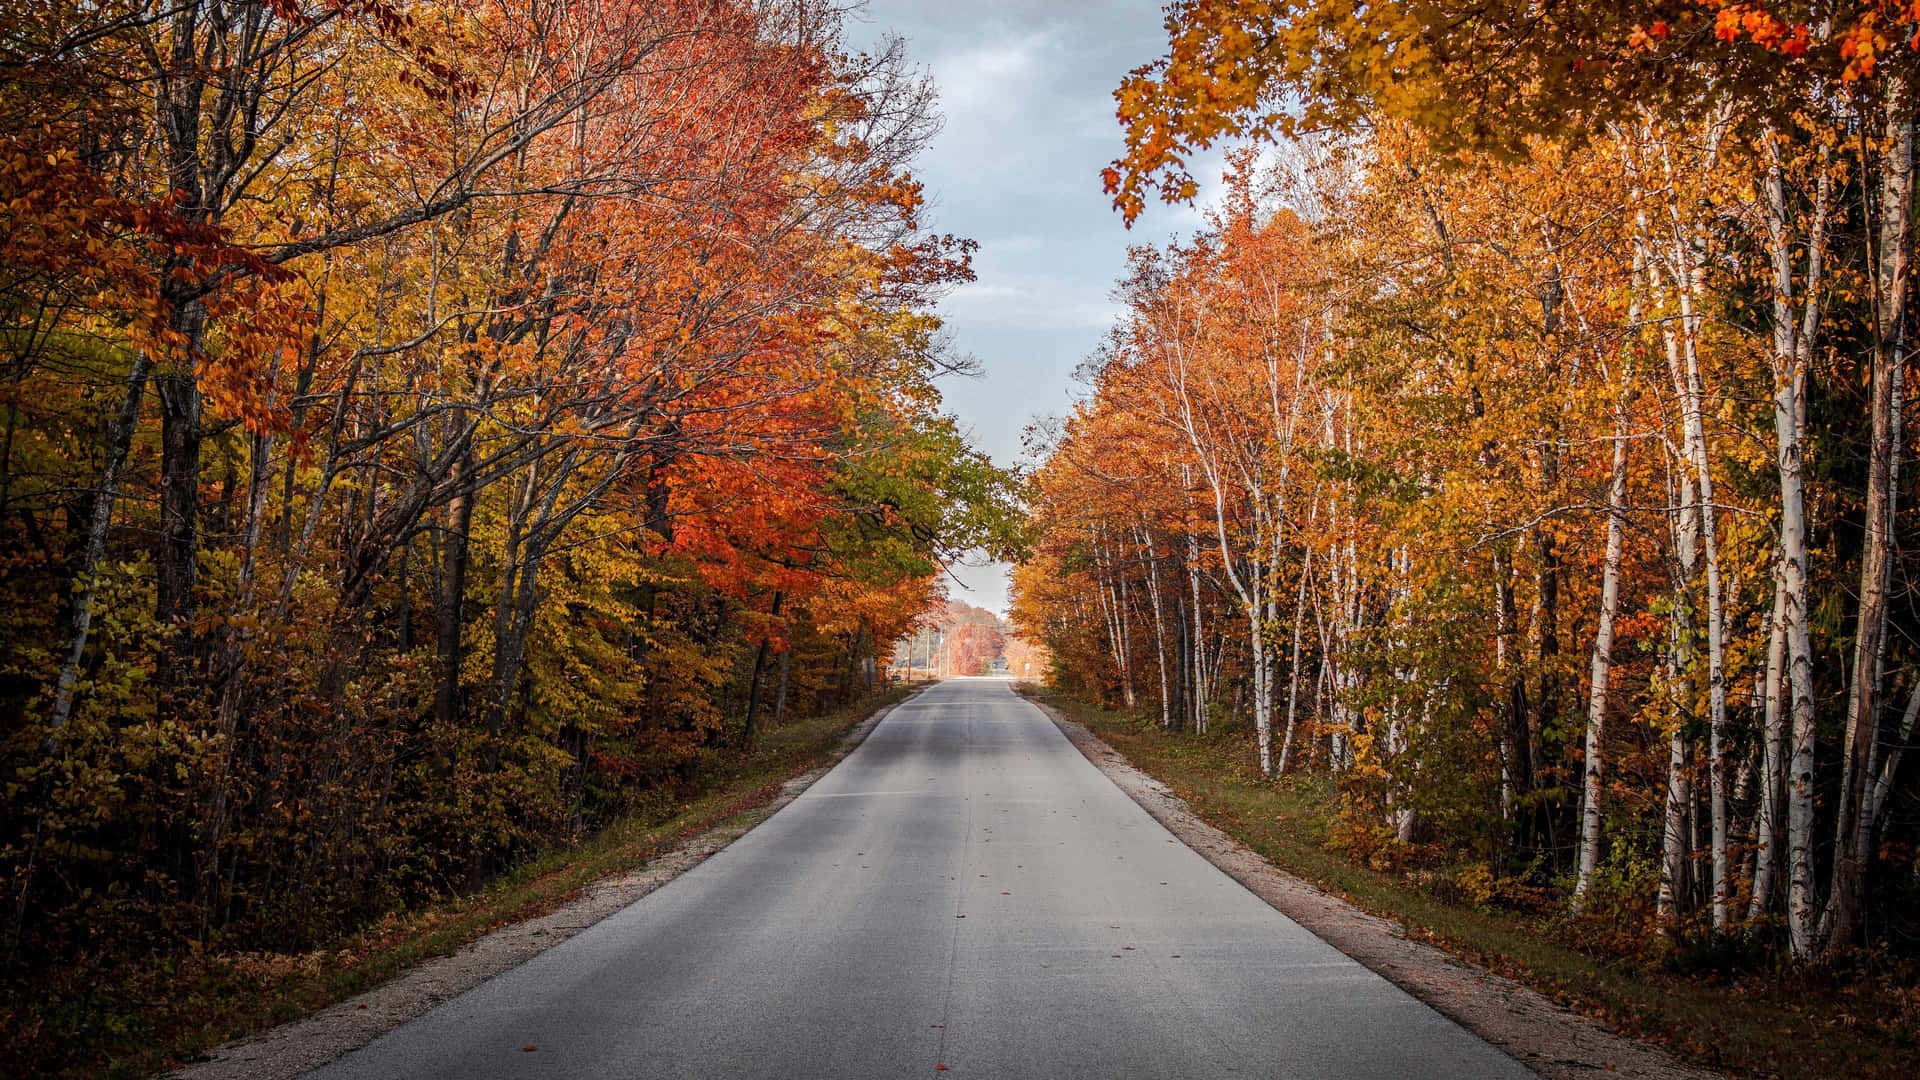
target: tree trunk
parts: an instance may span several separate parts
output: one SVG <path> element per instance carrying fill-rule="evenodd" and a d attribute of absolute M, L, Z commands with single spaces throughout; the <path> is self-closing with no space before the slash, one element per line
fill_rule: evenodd
<path fill-rule="evenodd" d="M 1201 600 L 1197 538 L 1189 534 L 1187 563 L 1193 615 L 1190 643 L 1192 650 L 1193 691 L 1192 695 L 1193 729 L 1197 734 L 1206 732 L 1207 706 L 1210 696 L 1205 659 L 1204 613 Z"/>
<path fill-rule="evenodd" d="M 744 734 L 747 745 L 753 746 L 757 738 L 757 718 L 759 706 L 761 681 L 770 650 L 770 638 L 764 634 L 757 651 L 750 682 Z M 771 603 L 770 616 L 776 619 L 779 615 L 784 594 L 776 590 Z"/>
<path fill-rule="evenodd" d="M 1776 138 L 1767 138 L 1766 222 L 1773 279 L 1774 349 L 1773 368 L 1776 465 L 1780 489 L 1780 552 L 1777 566 L 1786 667 L 1787 706 L 1792 738 L 1786 782 L 1786 840 L 1788 867 L 1788 926 L 1790 947 L 1797 958 L 1808 959 L 1815 949 L 1814 920 L 1816 902 L 1813 861 L 1815 729 L 1809 619 L 1809 566 L 1804 489 L 1806 413 L 1805 379 L 1820 321 L 1825 229 L 1832 184 L 1823 149 L 1806 249 L 1803 301 L 1797 314 L 1792 303 L 1795 292 L 1784 177 Z"/>
<path fill-rule="evenodd" d="M 1584 747 L 1582 822 L 1574 903 L 1577 911 L 1590 890 L 1597 865 L 1602 837 L 1602 801 L 1604 786 L 1604 732 L 1609 699 L 1614 627 L 1619 601 L 1619 579 L 1624 543 L 1624 507 L 1626 494 L 1628 422 L 1623 392 L 1621 406 L 1616 412 L 1609 494 L 1607 536 L 1603 566 L 1601 602 L 1590 666 L 1590 695 Z"/>
<path fill-rule="evenodd" d="M 503 732 L 520 684 L 528 642 L 538 600 L 537 583 L 544 545 L 529 542 L 516 568 L 510 570 L 505 578 L 495 655 L 494 674 L 495 692 L 488 711 L 487 728 L 491 739 L 487 753 L 487 771 L 492 771 L 498 763 L 498 736 Z"/>
<path fill-rule="evenodd" d="M 1920 678 L 1916 678 L 1895 735 L 1875 777 L 1867 802 L 1866 813 L 1869 830 L 1877 829 L 1885 810 L 1906 749 L 1911 745 L 1920 719 Z"/>
<path fill-rule="evenodd" d="M 1115 603 L 1120 634 L 1116 652 L 1122 657 L 1123 691 L 1125 706 L 1130 713 L 1135 709 L 1137 702 L 1132 666 L 1131 617 L 1131 602 L 1123 569 L 1116 568 L 1116 590 Z"/>
<path fill-rule="evenodd" d="M 1175 662 L 1174 693 L 1175 697 L 1169 728 L 1176 731 L 1185 729 L 1189 723 L 1192 694 L 1193 656 L 1191 621 L 1183 589 L 1176 584 L 1174 592 L 1175 634 L 1174 658 Z"/>
<path fill-rule="evenodd" d="M 1901 440 L 1894 414 L 1894 385 L 1902 362 L 1913 173 L 1913 101 L 1906 78 L 1894 68 L 1885 88 L 1885 155 L 1882 163 L 1875 279 L 1876 326 L 1870 390 L 1871 440 L 1856 638 L 1846 721 L 1829 902 L 1823 917 L 1825 950 L 1831 952 L 1851 944 L 1858 930 L 1873 829 L 1864 808 L 1870 782 L 1869 763 L 1878 733 L 1879 703 L 1877 676 L 1883 661 L 1892 557 L 1893 462 Z"/>
<path fill-rule="evenodd" d="M 443 531 L 441 596 L 436 615 L 436 651 L 438 675 L 435 702 L 435 718 L 445 732 L 451 732 L 460 719 L 463 656 L 464 597 L 470 554 L 470 534 L 475 500 L 473 494 L 464 490 L 464 483 L 459 483 L 446 511 L 447 525 Z M 462 457 L 455 466 L 456 474 L 464 480 L 473 467 L 470 457 Z"/>
<path fill-rule="evenodd" d="M 1697 562 L 1698 519 L 1693 482 L 1685 462 L 1675 477 L 1679 491 L 1678 506 L 1670 521 L 1674 536 L 1673 585 L 1673 611 L 1669 621 L 1669 638 L 1666 663 L 1673 727 L 1669 737 L 1668 781 L 1663 818 L 1663 860 L 1657 907 L 1659 918 L 1670 930 L 1676 925 L 1681 911 L 1687 906 L 1691 848 L 1690 819 L 1692 801 L 1691 750 L 1686 732 L 1686 718 L 1689 712 L 1686 687 L 1693 656 L 1694 631 L 1690 592 Z"/>
<path fill-rule="evenodd" d="M 189 677 L 195 634 L 199 494 L 203 399 L 193 372 L 159 375 L 155 380 L 162 420 L 161 440 L 160 543 L 156 558 L 156 619 L 171 636 L 161 650 L 155 676 L 157 689 L 164 703 Z M 197 313 L 182 317 L 183 331 L 197 348 L 202 317 Z"/>
<path fill-rule="evenodd" d="M 126 388 L 108 434 L 106 458 L 90 515 L 81 561 L 75 572 L 76 588 L 70 633 L 58 679 L 48 723 L 49 748 L 55 744 L 70 719 L 76 686 L 90 634 L 95 594 L 95 574 L 104 555 L 121 476 L 130 451 L 140 405 L 151 366 L 151 355 L 144 349 L 136 352 L 126 380 Z"/>
<path fill-rule="evenodd" d="M 1531 736 L 1529 728 L 1526 680 L 1520 667 L 1521 653 L 1517 640 L 1519 632 L 1510 556 L 1496 551 L 1493 560 L 1497 604 L 1496 665 L 1506 676 L 1507 700 L 1500 744 L 1502 776 L 1501 805 L 1503 817 L 1524 834 L 1524 808 L 1520 805 L 1532 789 Z"/>
<path fill-rule="evenodd" d="M 1153 621 L 1160 690 L 1161 724 L 1164 729 L 1171 726 L 1171 706 L 1162 596 L 1158 571 L 1159 559 L 1150 535 L 1143 524 L 1138 534 L 1143 548 L 1146 552 L 1148 573 L 1147 582 Z"/>
<path fill-rule="evenodd" d="M 1713 482 L 1703 420 L 1704 390 L 1698 355 L 1698 316 L 1692 298 L 1704 269 L 1690 264 L 1680 292 L 1686 371 L 1683 413 L 1687 439 L 1698 486 L 1699 532 L 1704 560 L 1707 618 L 1709 713 L 1709 774 L 1711 833 L 1712 927 L 1722 933 L 1727 927 L 1730 881 L 1728 871 L 1728 819 L 1725 754 L 1725 638 L 1722 584 L 1719 561 Z"/>
<path fill-rule="evenodd" d="M 793 650 L 790 642 L 788 648 L 779 653 L 779 679 L 772 723 L 775 728 L 780 727 L 784 722 L 788 700 L 789 680 Z"/>
<path fill-rule="evenodd" d="M 760 689 L 762 677 L 770 653 L 770 641 L 763 637 L 757 649 L 750 677 L 749 689 L 744 731 L 744 742 L 749 747 L 755 746 L 757 738 L 757 720 L 760 698 Z"/>
<path fill-rule="evenodd" d="M 1253 701 L 1252 708 L 1255 715 L 1256 737 L 1259 766 L 1262 776 L 1271 775 L 1271 737 L 1267 679 L 1269 675 L 1262 636 L 1262 619 L 1257 605 L 1248 605 L 1249 645 L 1253 660 L 1254 674 Z"/>
<path fill-rule="evenodd" d="M 1756 807 L 1754 871 L 1747 915 L 1748 922 L 1753 925 L 1771 909 L 1780 836 L 1780 797 L 1784 772 L 1783 749 L 1784 728 L 1781 690 L 1786 646 L 1786 620 L 1787 598 L 1782 586 L 1777 561 L 1774 573 L 1775 596 L 1769 624 L 1769 640 L 1762 692 L 1764 718 L 1760 791 Z"/>
<path fill-rule="evenodd" d="M 1295 736 L 1300 683 L 1300 672 L 1304 616 L 1311 565 L 1311 549 L 1308 549 L 1303 557 L 1293 619 L 1293 630 L 1289 668 L 1289 689 L 1286 722 L 1277 770 L 1277 775 L 1284 775 L 1288 767 Z"/>

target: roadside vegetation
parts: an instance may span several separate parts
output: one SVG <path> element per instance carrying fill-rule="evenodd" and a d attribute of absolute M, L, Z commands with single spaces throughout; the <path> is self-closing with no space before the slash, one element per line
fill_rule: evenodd
<path fill-rule="evenodd" d="M 1285 870 L 1405 926 L 1409 935 L 1533 987 L 1564 1006 L 1594 1017 L 1616 1030 L 1664 1045 L 1681 1058 L 1739 1077 L 1823 1078 L 1827 1077 L 1898 1078 L 1910 1076 L 1920 1045 L 1920 998 L 1911 965 L 1877 956 L 1813 978 L 1730 951 L 1701 947 L 1681 952 L 1643 946 L 1657 914 L 1622 881 L 1579 916 L 1570 916 L 1551 890 L 1494 872 L 1485 864 L 1429 844 L 1385 852 L 1355 848 L 1338 812 L 1339 795 L 1326 775 L 1298 774 L 1277 781 L 1261 779 L 1254 764 L 1252 732 L 1242 723 L 1220 723 L 1203 736 L 1169 732 L 1148 716 L 1092 705 L 1072 696 L 1025 684 L 1021 689 L 1082 724 L 1185 800 L 1201 817 Z"/>
<path fill-rule="evenodd" d="M 415 965 L 449 953 L 499 927 L 537 917 L 567 902 L 600 878 L 637 869 L 684 838 L 712 829 L 755 825 L 788 778 L 831 763 L 852 727 L 911 692 L 896 686 L 850 706 L 767 730 L 754 748 L 722 754 L 696 781 L 653 792 L 647 804 L 600 830 L 525 860 L 478 890 L 386 916 L 349 934 L 296 951 L 195 952 L 154 962 L 131 958 L 115 972 L 70 972 L 47 980 L 32 1000 L 10 1000 L 0 1012 L 0 1029 L 10 1034 L 0 1053 L 22 1076 L 139 1078 L 266 1027 L 303 1016 L 382 983 Z"/>

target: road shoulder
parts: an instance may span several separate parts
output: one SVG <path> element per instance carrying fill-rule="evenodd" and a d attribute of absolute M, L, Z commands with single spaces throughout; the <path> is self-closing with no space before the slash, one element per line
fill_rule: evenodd
<path fill-rule="evenodd" d="M 469 943 L 452 954 L 421 964 L 379 986 L 303 1018 L 217 1048 L 203 1060 L 163 1075 L 180 1080 L 291 1080 L 367 1044 L 388 1031 L 558 945 L 631 904 L 704 861 L 792 802 L 856 748 L 885 717 L 914 695 L 875 711 L 849 731 L 828 762 L 785 781 L 773 800 L 695 836 L 629 872 L 607 876 L 583 889 L 580 896 L 546 915 L 504 927 Z"/>
<path fill-rule="evenodd" d="M 1347 955 L 1544 1076 L 1559 1080 L 1590 1076 L 1599 1071 L 1645 1080 L 1715 1080 L 1720 1075 L 1680 1063 L 1661 1049 L 1619 1035 L 1586 1018 L 1558 1006 L 1534 990 L 1407 937 L 1399 923 L 1372 914 L 1276 867 L 1204 820 L 1160 781 L 1134 767 L 1115 749 L 1047 703 L 1026 699 L 1044 712 L 1090 762 L 1179 839 L 1274 908 Z"/>

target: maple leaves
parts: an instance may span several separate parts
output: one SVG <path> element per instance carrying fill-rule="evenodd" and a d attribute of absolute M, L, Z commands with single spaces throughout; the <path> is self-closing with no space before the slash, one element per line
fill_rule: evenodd
<path fill-rule="evenodd" d="M 1819 44 L 1831 44 L 1833 53 L 1842 62 L 1837 75 L 1842 84 L 1856 83 L 1873 76 L 1879 61 L 1903 43 L 1908 50 L 1920 49 L 1920 8 L 1903 0 L 1856 0 L 1816 19 L 1785 16 L 1765 5 L 1727 0 L 1697 0 L 1702 6 L 1714 11 L 1713 36 L 1723 42 L 1745 41 L 1794 59 L 1806 57 L 1816 44 L 1815 24 L 1822 24 Z"/>
<path fill-rule="evenodd" d="M 1189 202 L 1200 188 L 1185 166 L 1194 153 L 1227 141 L 1364 129 L 1380 118 L 1410 123 L 1440 149 L 1525 156 L 1527 139 L 1541 135 L 1578 140 L 1648 109 L 1677 120 L 1714 101 L 1733 103 L 1743 114 L 1787 120 L 1802 107 L 1818 107 L 1827 78 L 1857 93 L 1875 94 L 1889 63 L 1902 72 L 1920 66 L 1920 13 L 1909 0 L 1850 0 L 1836 5 L 1742 0 L 1639 0 L 1633 3 L 1538 5 L 1525 3 L 1459 4 L 1228 3 L 1223 0 L 1187 0 L 1169 9 L 1166 55 L 1132 73 L 1114 93 L 1127 151 L 1103 173 L 1103 184 L 1129 222 L 1151 197 Z"/>

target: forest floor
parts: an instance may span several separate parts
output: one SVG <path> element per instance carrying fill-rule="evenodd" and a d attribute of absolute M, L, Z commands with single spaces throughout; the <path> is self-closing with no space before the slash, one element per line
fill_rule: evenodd
<path fill-rule="evenodd" d="M 223 953 L 162 957 L 110 980 L 92 979 L 84 1002 L 49 1013 L 24 1002 L 0 1006 L 0 1030 L 40 1045 L 28 1075 L 71 1077 L 142 1077 L 200 1059 L 211 1049 L 322 1010 L 441 958 L 450 957 L 494 932 L 563 911 L 599 890 L 623 906 L 645 892 L 600 889 L 614 875 L 627 875 L 614 885 L 633 885 L 635 869 L 697 845 L 701 850 L 648 878 L 647 889 L 656 886 L 766 818 L 773 803 L 797 793 L 795 779 L 822 773 L 851 747 L 850 732 L 912 691 L 895 687 L 850 707 L 764 731 L 753 752 L 733 755 L 679 802 L 625 819 L 575 843 L 526 862 L 472 893 L 392 916 L 325 947 L 297 953 Z M 568 926 L 523 944 L 528 955 L 557 943 L 578 927 Z"/>
<path fill-rule="evenodd" d="M 1561 904 L 1535 893 L 1510 900 L 1476 887 L 1476 873 L 1417 859 L 1396 865 L 1366 865 L 1328 846 L 1336 835 L 1338 797 L 1324 778 L 1307 776 L 1263 783 L 1252 766 L 1250 732 L 1221 725 L 1206 736 L 1171 732 L 1127 714 L 1096 708 L 1072 698 L 1024 686 L 1021 691 L 1087 728 L 1142 772 L 1162 783 L 1202 819 L 1278 867 L 1371 913 L 1397 922 L 1405 938 L 1428 944 L 1521 984 L 1620 1033 L 1661 1045 L 1681 1059 L 1733 1076 L 1793 1079 L 1912 1077 L 1920 1047 L 1920 995 L 1911 970 L 1891 965 L 1825 973 L 1791 972 L 1755 956 L 1733 957 L 1706 949 L 1626 952 L 1610 947 L 1645 928 L 1637 913 L 1622 912 L 1610 934 L 1603 912 L 1573 924 Z"/>

